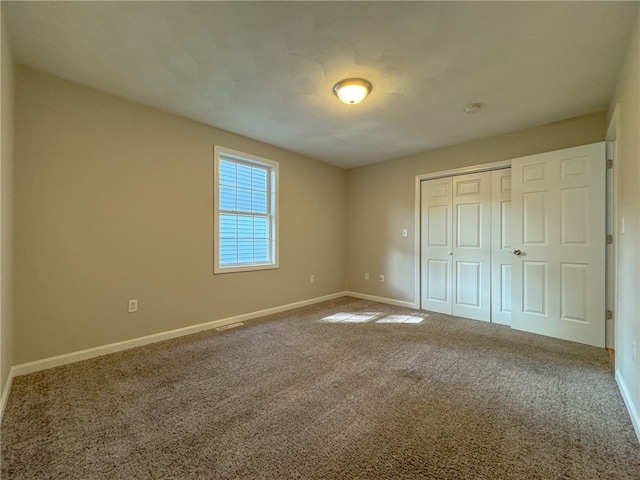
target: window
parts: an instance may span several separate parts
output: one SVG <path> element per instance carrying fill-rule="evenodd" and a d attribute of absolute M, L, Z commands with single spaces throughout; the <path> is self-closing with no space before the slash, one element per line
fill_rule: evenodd
<path fill-rule="evenodd" d="M 278 268 L 277 253 L 277 189 L 278 163 L 225 148 L 215 146 L 214 223 L 215 228 L 214 265 L 214 274 Z"/>

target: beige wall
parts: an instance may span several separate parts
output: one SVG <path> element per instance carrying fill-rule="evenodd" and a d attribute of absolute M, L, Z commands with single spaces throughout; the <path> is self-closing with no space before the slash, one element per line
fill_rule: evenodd
<path fill-rule="evenodd" d="M 345 198 L 346 178 L 345 171 L 262 143 L 123 100 L 18 65 L 16 69 L 15 204 L 15 360 L 18 364 L 344 291 Z M 271 271 L 213 275 L 213 144 L 280 161 L 280 269 Z M 127 314 L 127 299 L 139 299 L 139 313 Z M 309 284 L 309 274 L 315 274 L 315 284 Z"/>
<path fill-rule="evenodd" d="M 0 81 L 1 89 L 0 98 L 1 108 L 0 129 L 1 133 L 0 144 L 0 398 L 2 398 L 13 360 L 13 288 L 12 275 L 13 255 L 12 251 L 13 223 L 12 199 L 13 191 L 13 143 L 14 67 L 11 53 L 6 36 L 6 31 L 1 27 L 1 77 Z M 0 17 L 0 26 L 2 21 Z"/>
<path fill-rule="evenodd" d="M 615 202 L 617 213 L 616 241 L 617 255 L 617 305 L 615 306 L 617 327 L 616 336 L 616 376 L 635 420 L 636 431 L 640 437 L 640 364 L 632 362 L 632 341 L 640 348 L 640 95 L 640 15 L 639 15 L 632 41 L 627 52 L 625 64 L 620 74 L 615 95 L 611 105 L 610 118 L 615 117 L 617 153 L 615 166 L 616 188 Z M 624 234 L 621 229 L 623 218 L 625 226 Z"/>
<path fill-rule="evenodd" d="M 416 175 L 493 162 L 605 140 L 606 116 L 603 112 L 590 115 L 454 146 L 360 168 L 348 171 L 348 204 L 349 218 L 346 279 L 347 290 L 412 303 L 419 301 L 415 297 L 416 284 L 415 249 L 415 179 Z M 385 283 L 379 283 L 378 277 L 380 273 L 385 274 Z M 402 228 L 408 228 L 408 237 L 402 237 Z M 364 272 L 370 272 L 370 281 L 364 280 Z"/>

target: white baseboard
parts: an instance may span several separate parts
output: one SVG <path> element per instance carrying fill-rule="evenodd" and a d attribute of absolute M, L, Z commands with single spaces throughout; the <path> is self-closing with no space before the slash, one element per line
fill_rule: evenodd
<path fill-rule="evenodd" d="M 419 309 L 418 305 L 414 302 L 409 302 L 392 299 L 384 297 L 380 297 L 371 295 L 358 293 L 349 291 L 343 292 L 343 296 L 349 296 L 361 299 L 367 300 L 398 306 L 414 309 Z"/>
<path fill-rule="evenodd" d="M 638 407 L 633 400 L 633 399 L 629 392 L 623 379 L 619 374 L 619 371 L 616 370 L 615 379 L 618 385 L 620 393 L 627 408 L 629 414 L 637 437 L 640 443 L 640 412 L 638 411 Z"/>
<path fill-rule="evenodd" d="M 14 366 L 10 370 L 1 395 L 0 400 L 0 424 L 1 424 L 5 408 L 7 404 L 12 385 L 12 382 L 15 375 Z"/>
<path fill-rule="evenodd" d="M 14 376 L 18 376 L 101 356 L 121 351 L 203 331 L 239 322 L 246 321 L 265 316 L 341 297 L 347 295 L 345 292 L 338 293 L 253 312 L 164 332 L 159 333 L 83 350 L 30 362 L 17 365 L 10 369 Z"/>

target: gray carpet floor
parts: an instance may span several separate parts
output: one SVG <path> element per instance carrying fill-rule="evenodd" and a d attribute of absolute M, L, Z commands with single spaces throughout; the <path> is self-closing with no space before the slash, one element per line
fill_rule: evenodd
<path fill-rule="evenodd" d="M 640 448 L 613 377 L 606 350 L 515 331 L 505 327 L 345 297 L 249 322 L 244 326 L 220 332 L 209 331 L 16 378 L 2 422 L 1 475 L 3 479 L 574 479 L 640 479 Z"/>

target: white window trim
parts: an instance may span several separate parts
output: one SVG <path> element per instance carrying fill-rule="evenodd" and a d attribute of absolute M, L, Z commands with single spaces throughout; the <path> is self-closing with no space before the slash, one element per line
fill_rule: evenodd
<path fill-rule="evenodd" d="M 216 145 L 214 149 L 214 254 L 214 274 L 220 274 L 278 269 L 279 267 L 279 162 Z M 221 157 L 267 167 L 271 170 L 270 187 L 270 208 L 272 220 L 271 227 L 271 254 L 273 261 L 268 263 L 252 263 L 245 266 L 235 265 L 231 267 L 222 267 L 219 263 L 219 220 L 220 216 L 219 201 L 219 163 Z"/>

